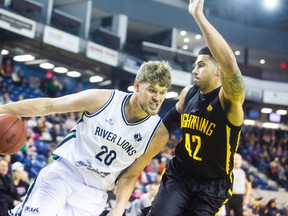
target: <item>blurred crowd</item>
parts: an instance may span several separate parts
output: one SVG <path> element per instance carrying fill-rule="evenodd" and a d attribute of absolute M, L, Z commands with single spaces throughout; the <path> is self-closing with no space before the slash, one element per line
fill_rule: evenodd
<path fill-rule="evenodd" d="M 239 146 L 239 151 L 245 160 L 255 167 L 260 171 L 266 174 L 268 178 L 278 183 L 278 187 L 284 188 L 288 192 L 288 131 L 277 129 L 268 129 L 255 127 L 251 127 L 245 126 L 242 135 L 242 140 Z M 251 179 L 253 186 L 260 188 L 263 186 L 263 183 L 256 179 L 255 179 Z M 277 190 L 277 188 L 265 188 L 265 184 L 263 189 L 273 190 Z M 256 176 L 250 175 L 253 178 Z"/>

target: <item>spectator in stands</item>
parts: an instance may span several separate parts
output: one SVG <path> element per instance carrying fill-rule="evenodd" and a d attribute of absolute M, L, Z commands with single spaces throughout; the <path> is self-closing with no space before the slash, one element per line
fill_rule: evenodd
<path fill-rule="evenodd" d="M 13 102 L 10 98 L 9 93 L 8 91 L 3 91 L 2 94 L 2 96 L 0 96 L 0 105 L 7 104 Z"/>
<path fill-rule="evenodd" d="M 78 115 L 76 113 L 72 112 L 73 113 L 69 113 L 66 117 L 67 117 L 64 123 L 64 126 L 67 131 L 70 131 L 77 123 Z"/>
<path fill-rule="evenodd" d="M 29 187 L 28 179 L 28 175 L 24 170 L 24 165 L 20 162 L 17 161 L 12 164 L 12 175 L 14 184 L 19 195 L 21 199 L 23 199 L 27 192 Z"/>
<path fill-rule="evenodd" d="M 277 207 L 277 204 L 275 199 L 270 199 L 267 204 L 265 210 L 265 216 L 280 216 L 280 213 Z"/>
<path fill-rule="evenodd" d="M 51 76 L 53 77 L 46 77 L 42 82 L 42 88 L 43 90 L 48 96 L 53 98 L 61 95 L 58 95 L 61 90 L 63 89 L 63 85 L 59 82 L 56 76 Z"/>
<path fill-rule="evenodd" d="M 232 210 L 234 212 L 233 216 L 242 216 L 243 214 L 243 207 L 247 205 L 249 202 L 251 190 L 251 184 L 248 180 L 245 171 L 241 168 L 242 164 L 242 156 L 238 153 L 237 152 L 234 156 L 234 165 L 233 169 L 234 181 L 233 180 L 232 190 L 233 194 L 227 203 L 225 204 L 226 210 L 227 215 L 230 215 Z"/>
<path fill-rule="evenodd" d="M 247 204 L 245 211 L 244 209 L 243 215 L 248 216 L 259 216 L 264 204 L 263 203 L 263 197 L 257 197 L 259 198 L 252 199 L 248 205 Z"/>
<path fill-rule="evenodd" d="M 67 130 L 63 128 L 63 124 L 58 123 L 54 124 L 52 128 L 50 128 L 50 131 L 49 129 L 52 139 L 53 142 L 60 142 L 66 135 L 68 131 Z"/>
<path fill-rule="evenodd" d="M 24 79 L 24 77 L 23 72 L 19 71 L 12 73 L 11 76 L 12 83 L 16 86 L 20 86 L 19 87 L 23 85 Z"/>
<path fill-rule="evenodd" d="M 156 181 L 157 175 L 160 171 L 160 164 L 158 159 L 157 158 L 153 158 L 147 166 L 146 165 L 145 171 L 146 172 L 142 173 L 143 180 L 145 181 L 146 178 L 146 184 L 154 183 Z"/>
<path fill-rule="evenodd" d="M 246 159 L 256 167 L 270 178 L 276 182 L 281 186 L 288 190 L 288 172 L 287 153 L 288 155 L 287 146 L 287 137 L 288 132 L 285 130 L 274 130 L 262 128 L 244 126 L 244 132 L 243 144 L 239 148 L 240 152 L 244 154 Z M 276 188 L 271 188 L 271 186 L 260 185 L 258 181 L 254 181 L 253 187 L 272 190 L 276 190 Z"/>
<path fill-rule="evenodd" d="M 159 169 L 158 173 L 162 173 L 167 166 L 168 164 L 168 162 L 170 158 L 165 157 L 167 156 L 162 156 L 160 160 Z"/>
<path fill-rule="evenodd" d="M 287 200 L 283 208 L 280 209 L 279 212 L 281 216 L 288 216 L 288 200 Z"/>
<path fill-rule="evenodd" d="M 7 155 L 1 156 L 0 154 L 0 158 L 3 158 L 6 162 L 7 160 L 8 166 L 8 174 L 11 175 L 12 171 L 11 166 L 11 162 L 12 158 L 11 155 Z"/>
<path fill-rule="evenodd" d="M 49 131 L 49 127 L 45 124 L 41 129 L 41 133 L 39 139 L 41 141 L 47 142 L 51 142 L 53 141 L 53 137 L 51 135 Z"/>
<path fill-rule="evenodd" d="M 35 136 L 34 132 L 30 129 L 27 129 L 27 134 L 26 141 L 23 147 L 23 149 L 25 156 L 34 155 L 38 154 L 37 153 L 37 149 L 35 145 L 35 141 L 34 136 Z"/>
<path fill-rule="evenodd" d="M 18 101 L 20 101 L 24 99 L 24 97 L 21 93 L 19 96 L 18 94 Z"/>
<path fill-rule="evenodd" d="M 9 163 L 2 157 L 0 157 L 0 216 L 7 216 L 8 214 L 7 215 L 8 210 L 14 207 L 19 204 L 21 200 L 19 195 L 13 182 L 12 176 L 8 173 L 9 165 Z"/>
<path fill-rule="evenodd" d="M 13 73 L 15 73 L 14 67 L 12 63 L 11 59 L 6 59 L 6 60 L 2 66 L 0 67 L 0 71 L 1 75 L 6 76 L 4 77 L 8 77 L 10 78 Z"/>
<path fill-rule="evenodd" d="M 146 186 L 146 188 L 147 192 L 143 194 L 139 198 L 134 200 L 126 211 L 125 216 L 143 216 L 148 214 L 152 201 L 154 198 L 157 192 L 159 187 L 159 183 L 153 183 Z"/>

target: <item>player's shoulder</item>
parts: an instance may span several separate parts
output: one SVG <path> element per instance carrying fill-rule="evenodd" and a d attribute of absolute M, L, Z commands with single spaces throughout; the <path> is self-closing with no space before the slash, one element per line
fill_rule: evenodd
<path fill-rule="evenodd" d="M 190 89 L 194 86 L 192 85 L 188 85 L 186 86 L 182 89 L 182 90 L 180 94 L 180 98 L 185 98 Z"/>
<path fill-rule="evenodd" d="M 179 96 L 179 100 L 177 104 L 177 110 L 181 113 L 183 108 L 184 102 L 186 98 L 187 94 L 189 91 L 193 86 L 194 85 L 188 85 L 184 87 L 181 92 Z"/>

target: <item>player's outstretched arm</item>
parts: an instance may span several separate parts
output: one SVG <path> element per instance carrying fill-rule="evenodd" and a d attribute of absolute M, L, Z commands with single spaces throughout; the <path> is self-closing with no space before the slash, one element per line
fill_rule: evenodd
<path fill-rule="evenodd" d="M 125 210 L 127 204 L 135 186 L 137 182 L 139 176 L 151 159 L 157 155 L 161 151 L 168 141 L 169 137 L 168 132 L 163 124 L 161 124 L 156 134 L 153 139 L 151 144 L 146 153 L 137 159 L 122 175 L 119 179 L 116 190 L 116 206 L 109 212 L 107 216 L 122 216 Z"/>
<path fill-rule="evenodd" d="M 233 91 L 233 94 L 244 95 L 244 86 L 240 71 L 238 67 L 236 59 L 234 54 L 232 50 L 228 44 L 222 36 L 216 29 L 207 19 L 204 14 L 203 9 L 204 11 L 204 0 L 190 0 L 189 9 L 190 14 L 193 16 L 199 27 L 211 52 L 216 60 L 220 66 L 224 76 L 230 75 L 234 75 L 235 79 L 234 84 L 231 88 L 226 91 L 228 92 Z M 226 85 L 225 88 L 229 88 Z"/>
<path fill-rule="evenodd" d="M 210 50 L 214 57 L 221 67 L 222 70 L 226 73 L 234 73 L 238 71 L 239 71 L 237 63 L 235 56 L 233 52 L 228 44 L 222 36 L 216 29 L 207 19 L 204 14 L 204 0 L 190 0 L 189 9 L 190 14 L 193 16 L 201 31 Z"/>
<path fill-rule="evenodd" d="M 207 19 L 204 14 L 204 0 L 190 0 L 189 9 L 190 14 L 193 16 L 201 31 L 209 48 L 215 59 L 219 65 L 220 75 L 222 87 L 220 93 L 220 98 L 222 105 L 224 109 L 230 109 L 228 118 L 233 124 L 237 125 L 241 124 L 243 120 L 243 115 L 241 111 L 242 107 L 245 97 L 245 91 L 244 82 L 234 54 L 232 50 L 228 44 L 222 36 L 216 29 Z"/>
<path fill-rule="evenodd" d="M 64 96 L 56 98 L 41 98 L 29 99 L 7 104 L 0 106 L 0 113 L 8 113 L 13 114 L 19 116 L 27 117 L 38 116 L 43 116 L 55 113 L 80 112 L 87 111 L 91 113 L 95 112 L 101 108 L 106 102 L 109 98 L 111 94 L 111 90 L 96 90 L 88 90 L 77 93 Z"/>

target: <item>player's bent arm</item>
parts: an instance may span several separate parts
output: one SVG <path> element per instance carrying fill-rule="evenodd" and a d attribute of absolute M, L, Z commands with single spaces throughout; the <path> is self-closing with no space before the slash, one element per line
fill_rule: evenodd
<path fill-rule="evenodd" d="M 246 179 L 245 188 L 245 192 L 244 201 L 243 199 L 244 205 L 250 204 L 249 203 L 250 198 L 252 187 L 252 183 Z"/>
<path fill-rule="evenodd" d="M 181 92 L 179 98 L 179 100 L 176 105 L 176 108 L 179 113 L 182 113 L 184 103 L 187 93 L 190 89 L 191 87 L 192 89 L 193 85 L 189 85 L 185 87 L 184 87 Z"/>
<path fill-rule="evenodd" d="M 169 133 L 171 133 L 180 127 L 182 108 L 183 110 L 183 105 L 188 91 L 192 86 L 193 85 L 188 85 L 190 86 L 187 86 L 182 90 L 180 94 L 179 99 L 175 106 L 170 109 L 165 115 L 163 119 L 163 122 Z"/>
<path fill-rule="evenodd" d="M 169 137 L 168 132 L 163 124 L 161 124 L 156 134 L 153 139 L 151 144 L 146 153 L 137 159 L 133 164 L 128 167 L 119 179 L 117 184 L 116 195 L 116 205 L 110 212 L 107 216 L 122 216 L 131 195 L 136 184 L 137 180 L 139 176 L 143 170 L 153 157 L 154 157 L 161 151 L 168 141 Z"/>
<path fill-rule="evenodd" d="M 238 126 L 242 124 L 244 118 L 244 114 L 242 109 L 242 105 L 244 101 L 245 97 L 245 90 L 243 78 L 237 64 L 236 58 L 233 52 L 230 47 L 226 41 L 222 36 L 207 19 L 204 14 L 203 10 L 204 6 L 204 0 L 190 0 L 189 9 L 190 14 L 193 16 L 199 27 L 211 52 L 218 63 L 220 68 L 220 75 L 222 87 L 219 95 L 222 107 L 227 115 L 228 120 L 233 124 Z"/>
<path fill-rule="evenodd" d="M 92 90 L 88 90 L 77 93 L 64 96 L 56 98 L 41 98 L 29 99 L 7 104 L 0 106 L 0 113 L 8 113 L 20 116 L 26 117 L 39 116 L 43 116 L 55 113 L 77 112 L 84 111 L 88 111 L 90 114 L 98 110 L 106 103 L 109 98 L 111 94 L 111 90 Z"/>

